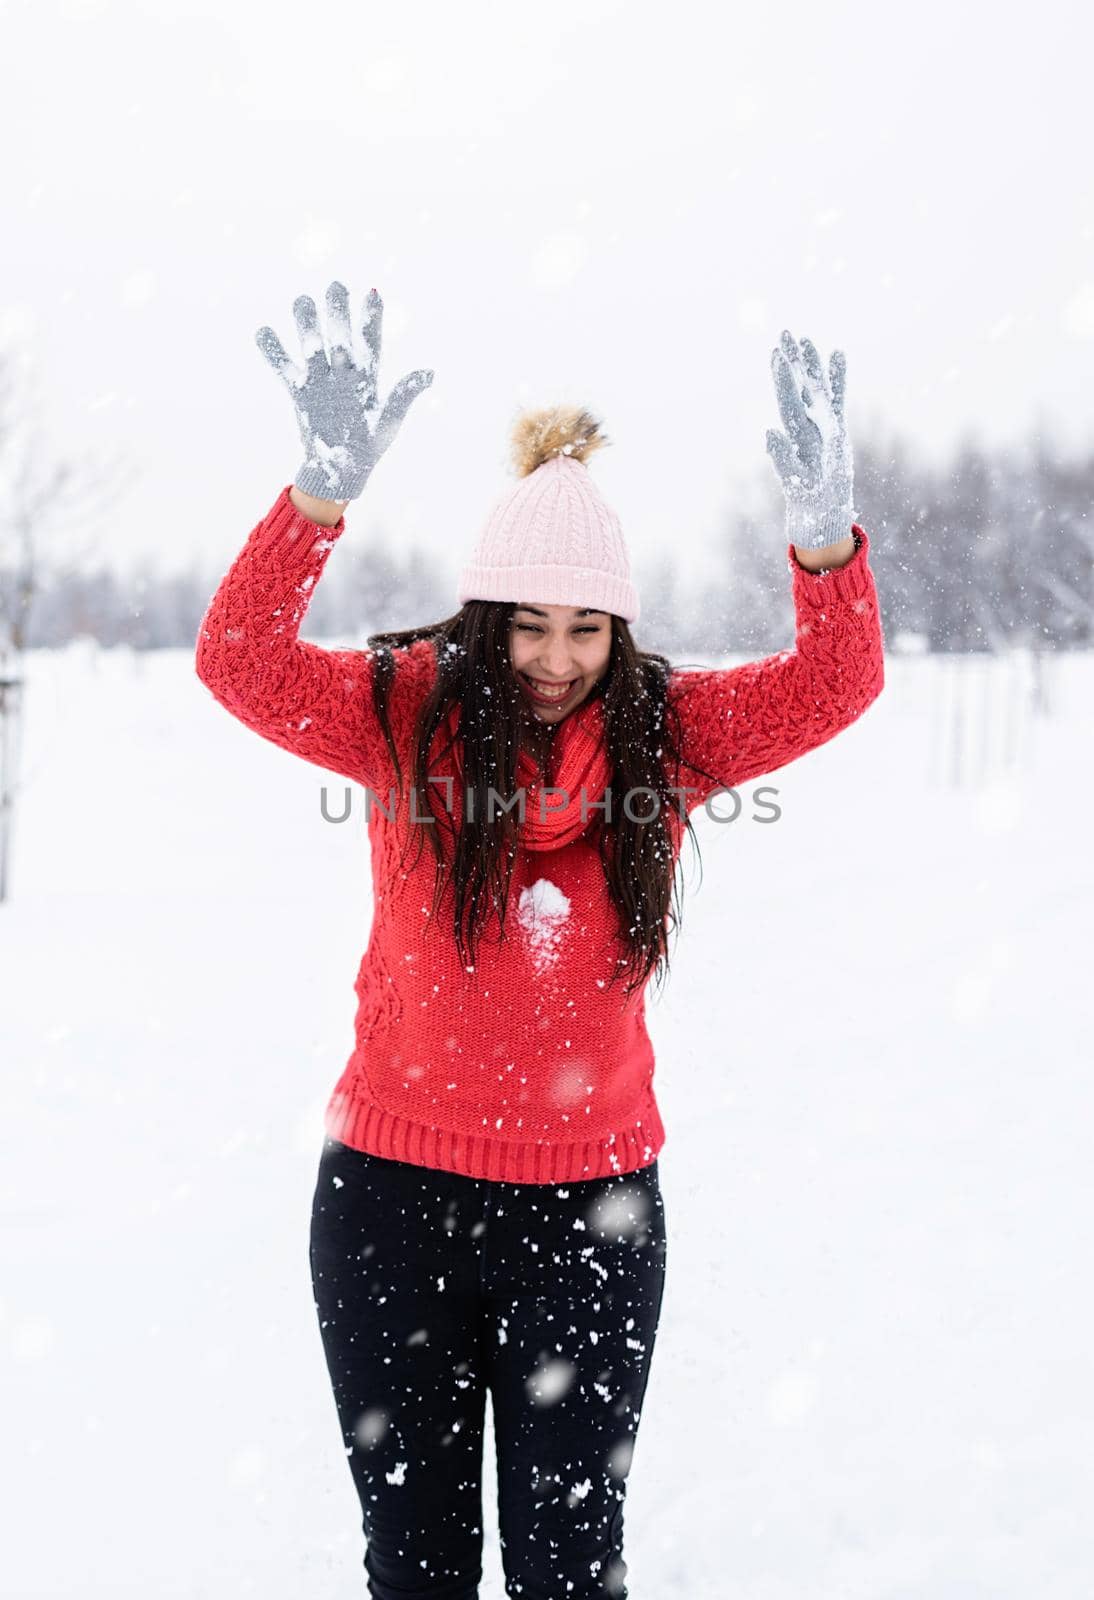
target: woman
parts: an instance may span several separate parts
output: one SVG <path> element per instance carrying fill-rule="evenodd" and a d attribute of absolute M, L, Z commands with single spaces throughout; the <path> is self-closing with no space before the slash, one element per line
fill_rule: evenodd
<path fill-rule="evenodd" d="M 524 1600 L 624 1596 L 622 1505 L 657 1330 L 667 1257 L 657 1157 L 664 1141 L 643 1008 L 647 980 L 666 971 L 668 931 L 679 922 L 675 867 L 690 813 L 717 791 L 783 766 L 851 724 L 883 689 L 882 638 L 865 531 L 852 520 L 852 456 L 843 416 L 845 361 L 836 351 L 825 374 L 814 346 L 784 333 L 773 364 L 785 434 L 770 430 L 767 444 L 785 491 L 797 648 L 729 670 L 673 671 L 665 657 L 638 649 L 629 629 L 640 613 L 621 528 L 584 463 L 605 441 L 597 420 L 577 407 L 528 413 L 513 430 L 518 484 L 496 504 L 459 582 L 460 609 L 441 623 L 370 637 L 367 650 L 325 650 L 298 638 L 306 607 L 345 517 L 432 371 L 414 371 L 378 400 L 382 302 L 371 290 L 354 352 L 346 288 L 330 285 L 326 348 L 310 296 L 293 305 L 307 366 L 296 367 L 268 327 L 256 339 L 292 396 L 306 457 L 224 577 L 200 627 L 196 672 L 224 707 L 266 739 L 365 786 L 374 882 L 374 921 L 357 978 L 356 1046 L 329 1099 L 312 1211 L 309 1261 L 324 1350 L 364 1528 L 368 1592 L 379 1600 L 471 1600 L 481 1578 L 484 1397 L 492 1395 L 505 1592 Z"/>

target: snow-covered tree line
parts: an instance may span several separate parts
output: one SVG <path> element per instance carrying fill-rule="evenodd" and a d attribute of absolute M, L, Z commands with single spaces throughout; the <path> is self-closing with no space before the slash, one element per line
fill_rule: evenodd
<path fill-rule="evenodd" d="M 940 466 L 917 460 L 908 445 L 856 440 L 856 514 L 869 531 L 887 638 L 918 634 L 931 652 L 997 651 L 1019 643 L 1040 651 L 1090 646 L 1094 624 L 1094 452 L 1070 460 L 1041 435 L 1024 448 L 986 448 L 965 439 Z M 682 541 L 656 563 L 636 563 L 644 610 L 635 632 L 640 645 L 679 658 L 761 653 L 787 645 L 791 618 L 777 485 L 764 482 L 747 511 L 728 506 L 714 552 L 696 549 L 692 570 Z M 33 594 L 21 617 L 26 646 L 52 646 L 80 636 L 141 649 L 189 646 L 221 571 L 208 564 L 166 574 L 147 566 L 128 571 L 85 561 L 52 566 L 42 550 Z M 372 631 L 443 616 L 455 609 L 451 583 L 432 563 L 429 551 L 366 525 L 360 538 L 341 542 L 309 608 L 306 635 L 354 642 Z M 0 563 L 0 590 L 13 597 L 21 579 L 13 562 Z"/>

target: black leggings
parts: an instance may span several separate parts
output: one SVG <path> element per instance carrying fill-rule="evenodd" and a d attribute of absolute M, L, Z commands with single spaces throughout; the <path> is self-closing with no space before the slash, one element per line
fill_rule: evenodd
<path fill-rule="evenodd" d="M 321 1335 L 348 1461 L 362 1509 L 368 1593 L 376 1600 L 476 1600 L 482 1572 L 482 1482 L 485 1397 L 490 1390 L 498 1472 L 498 1515 L 506 1595 L 526 1600 L 626 1599 L 622 1549 L 623 1503 L 661 1308 L 667 1245 L 656 1161 L 634 1173 L 557 1185 L 483 1180 L 354 1151 L 325 1135 L 312 1208 L 309 1261 Z"/>

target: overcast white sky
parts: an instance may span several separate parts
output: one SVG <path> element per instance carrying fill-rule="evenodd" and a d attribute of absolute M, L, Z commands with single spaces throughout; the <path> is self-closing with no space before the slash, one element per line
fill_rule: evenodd
<path fill-rule="evenodd" d="M 730 7 L 586 0 L 578 9 L 459 3 L 182 5 L 70 1 L 0 6 L 7 71 L 2 105 L 4 238 L 0 339 L 28 347 L 44 425 L 59 450 L 126 457 L 141 476 L 102 531 L 105 557 L 156 553 L 172 568 L 196 554 L 226 564 L 300 462 L 290 399 L 255 348 L 254 331 L 268 321 L 293 353 L 292 299 L 342 278 L 357 309 L 373 283 L 386 299 L 382 389 L 417 365 L 438 374 L 349 516 L 348 537 L 423 538 L 452 577 L 507 477 L 508 428 L 517 404 L 577 400 L 598 412 L 615 444 L 593 458 L 596 478 L 621 515 L 638 568 L 662 548 L 695 571 L 741 485 L 769 472 L 764 429 L 780 425 L 768 361 L 783 326 L 847 353 L 850 433 L 900 432 L 931 456 L 971 429 L 985 442 L 1018 441 L 1035 423 L 1052 424 L 1071 446 L 1094 443 L 1094 188 L 1089 181 L 1091 24 L 1080 6 L 791 4 Z"/>

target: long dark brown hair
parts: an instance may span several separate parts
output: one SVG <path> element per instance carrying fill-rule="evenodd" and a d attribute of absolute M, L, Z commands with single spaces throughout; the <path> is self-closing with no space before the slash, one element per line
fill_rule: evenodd
<path fill-rule="evenodd" d="M 459 703 L 464 790 L 472 793 L 461 823 L 428 828 L 436 863 L 432 915 L 436 915 L 448 881 L 454 888 L 454 935 L 461 960 L 470 967 L 493 905 L 503 926 L 519 824 L 510 809 L 487 806 L 489 792 L 512 797 L 522 742 L 545 772 L 551 730 L 528 712 L 508 649 L 514 602 L 471 600 L 445 620 L 422 627 L 375 633 L 366 642 L 377 655 L 372 695 L 402 795 L 406 780 L 390 724 L 388 704 L 397 664 L 393 652 L 426 638 L 434 642 L 437 676 L 419 710 L 412 745 L 413 804 L 419 818 L 438 815 L 428 778 L 433 737 L 454 704 Z M 667 694 L 670 664 L 664 655 L 637 649 L 628 624 L 612 613 L 610 665 L 591 693 L 603 696 L 604 734 L 611 767 L 609 822 L 601 810 L 591 822 L 619 926 L 616 936 L 621 952 L 610 981 L 627 978 L 626 994 L 644 985 L 653 970 L 659 983 L 668 975 L 670 932 L 681 924 L 681 902 L 669 820 L 670 811 L 699 850 L 686 808 L 670 785 L 682 783 L 681 771 L 717 779 L 681 759 L 679 716 Z M 640 791 L 630 804 L 641 820 L 632 820 L 622 803 L 625 794 Z"/>

